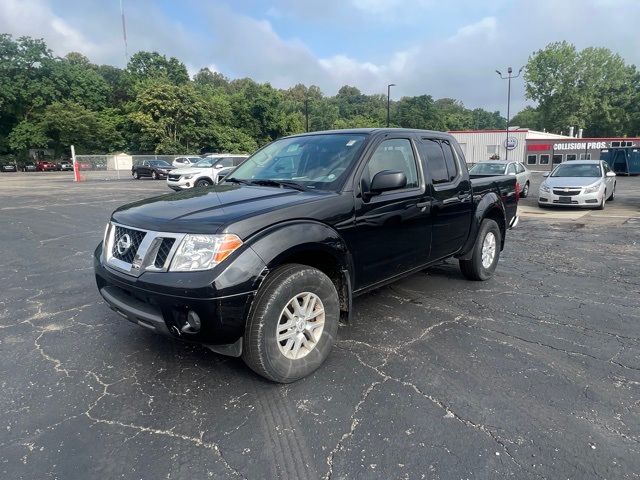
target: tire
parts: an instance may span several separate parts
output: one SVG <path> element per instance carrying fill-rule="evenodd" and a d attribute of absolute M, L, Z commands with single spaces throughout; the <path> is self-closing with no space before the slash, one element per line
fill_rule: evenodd
<path fill-rule="evenodd" d="M 484 219 L 481 225 L 472 250 L 472 255 L 471 259 L 459 259 L 460 268 L 463 274 L 467 279 L 477 281 L 483 281 L 491 278 L 496 268 L 499 259 L 502 236 L 498 225 L 493 219 Z M 485 240 L 493 233 L 494 247 L 494 254 L 491 263 L 486 266 L 483 263 L 483 247 Z"/>
<path fill-rule="evenodd" d="M 530 183 L 528 182 L 526 182 L 524 187 L 520 195 L 521 198 L 526 198 L 528 195 L 530 187 Z"/>
<path fill-rule="evenodd" d="M 243 360 L 253 371 L 274 382 L 289 383 L 305 377 L 317 369 L 328 356 L 337 336 L 339 317 L 339 300 L 337 291 L 333 283 L 323 272 L 308 266 L 297 264 L 288 264 L 274 270 L 264 281 L 253 302 L 245 330 L 244 339 Z M 301 295 L 317 295 L 315 304 L 316 308 L 324 307 L 324 323 L 314 345 L 309 349 L 299 346 L 297 352 L 303 357 L 289 358 L 283 352 L 283 348 L 293 355 L 293 349 L 287 348 L 289 340 L 295 342 L 300 335 L 294 327 L 281 331 L 282 320 L 287 318 L 283 309 L 288 308 L 295 299 L 299 300 Z M 278 342 L 277 336 L 293 332 L 289 339 Z M 316 317 L 310 324 L 315 325 L 321 317 Z M 309 342 L 306 330 L 302 335 Z M 320 306 L 316 303 L 319 298 Z"/>
<path fill-rule="evenodd" d="M 615 199 L 615 191 L 616 185 L 614 182 L 614 185 L 613 190 L 611 194 L 607 200 L 610 201 L 614 201 Z"/>
<path fill-rule="evenodd" d="M 607 196 L 606 189 L 603 195 L 601 202 L 596 208 L 598 210 L 604 210 L 605 208 L 606 200 Z"/>
<path fill-rule="evenodd" d="M 158 174 L 154 171 L 152 171 L 151 179 L 152 178 L 154 180 L 158 180 Z"/>
<path fill-rule="evenodd" d="M 133 179 L 135 180 L 139 180 L 140 178 L 139 174 L 138 174 L 137 170 L 132 173 L 132 174 Z"/>
<path fill-rule="evenodd" d="M 205 179 L 200 179 L 195 183 L 195 187 L 207 187 L 211 185 L 212 184 L 209 180 Z"/>

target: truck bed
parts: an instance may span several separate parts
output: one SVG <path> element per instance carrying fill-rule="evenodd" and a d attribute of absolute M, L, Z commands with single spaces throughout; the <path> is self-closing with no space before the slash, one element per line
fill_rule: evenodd
<path fill-rule="evenodd" d="M 489 175 L 469 174 L 475 197 L 480 198 L 492 191 L 496 192 L 503 200 L 505 206 L 506 220 L 508 226 L 517 213 L 517 205 L 519 192 L 516 192 L 516 177 L 512 175 Z"/>

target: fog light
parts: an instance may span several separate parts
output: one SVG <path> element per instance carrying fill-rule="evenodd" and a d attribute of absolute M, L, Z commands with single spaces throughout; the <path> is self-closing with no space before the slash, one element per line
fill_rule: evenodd
<path fill-rule="evenodd" d="M 195 311 L 189 311 L 187 315 L 187 319 L 186 323 L 182 328 L 183 333 L 197 333 L 201 328 L 201 321 L 198 315 Z"/>

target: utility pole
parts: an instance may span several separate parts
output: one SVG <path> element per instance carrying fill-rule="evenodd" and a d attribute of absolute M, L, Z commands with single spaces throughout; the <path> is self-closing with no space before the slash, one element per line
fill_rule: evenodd
<path fill-rule="evenodd" d="M 391 126 L 390 125 L 390 88 L 393 86 L 397 86 L 394 84 L 388 84 L 387 106 L 387 127 Z"/>
<path fill-rule="evenodd" d="M 498 69 L 496 72 L 502 80 L 508 80 L 508 93 L 507 116 L 506 132 L 505 149 L 506 150 L 505 157 L 505 161 L 508 160 L 508 156 L 509 150 L 508 146 L 509 142 L 509 135 L 510 113 L 510 103 L 511 83 L 511 79 L 518 78 L 521 74 L 524 68 L 524 65 L 518 71 L 517 75 L 512 75 L 513 70 L 512 67 L 508 67 L 508 73 L 505 77 Z"/>

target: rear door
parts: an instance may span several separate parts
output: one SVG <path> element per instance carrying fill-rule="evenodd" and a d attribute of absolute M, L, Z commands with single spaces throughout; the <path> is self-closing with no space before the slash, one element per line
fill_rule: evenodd
<path fill-rule="evenodd" d="M 465 242 L 469 232 L 473 207 L 471 185 L 462 154 L 454 150 L 450 140 L 432 137 L 422 137 L 418 145 L 418 150 L 426 165 L 427 176 L 431 179 L 432 213 L 432 237 L 430 259 L 432 261 L 449 256 L 459 251 Z"/>

